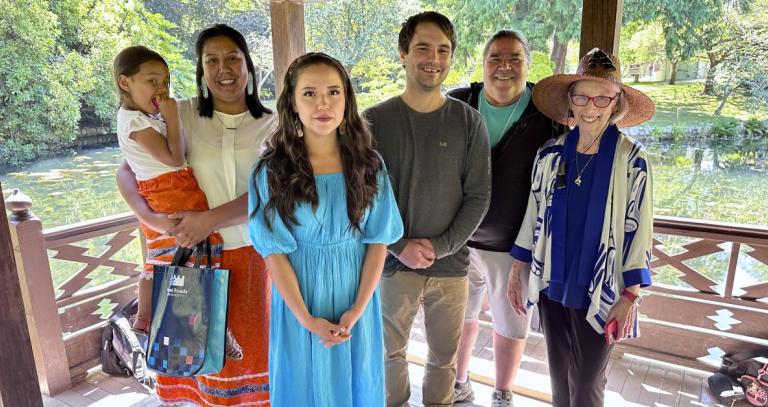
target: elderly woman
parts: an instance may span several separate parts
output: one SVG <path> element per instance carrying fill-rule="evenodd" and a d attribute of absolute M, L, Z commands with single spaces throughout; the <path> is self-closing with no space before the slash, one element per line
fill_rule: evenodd
<path fill-rule="evenodd" d="M 554 75 L 538 83 L 533 92 L 534 104 L 549 118 L 573 128 L 570 132 L 543 145 L 537 154 L 532 175 L 532 186 L 523 226 L 510 253 L 515 258 L 507 292 L 515 312 L 523 314 L 538 301 L 547 346 L 554 406 L 602 406 L 607 362 L 614 342 L 638 336 L 637 312 L 640 288 L 651 285 L 650 270 L 652 227 L 651 174 L 646 152 L 639 143 L 619 131 L 618 127 L 631 127 L 650 119 L 655 111 L 654 104 L 646 95 L 621 83 L 618 59 L 595 48 L 580 60 L 576 74 Z M 530 273 L 527 293 L 523 293 L 519 277 L 520 273 Z"/>

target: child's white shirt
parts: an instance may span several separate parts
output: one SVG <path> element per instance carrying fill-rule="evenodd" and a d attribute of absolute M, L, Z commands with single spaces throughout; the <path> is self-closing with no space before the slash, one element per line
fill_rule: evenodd
<path fill-rule="evenodd" d="M 164 120 L 159 116 L 151 116 L 140 111 L 128 110 L 121 107 L 118 112 L 117 117 L 117 133 L 119 145 L 128 164 L 134 173 L 138 181 L 148 180 L 169 172 L 173 172 L 186 167 L 186 161 L 182 166 L 178 167 L 169 166 L 155 159 L 151 155 L 144 147 L 134 140 L 130 138 L 131 133 L 149 128 L 153 128 L 165 138 L 167 134 L 167 129 Z"/>

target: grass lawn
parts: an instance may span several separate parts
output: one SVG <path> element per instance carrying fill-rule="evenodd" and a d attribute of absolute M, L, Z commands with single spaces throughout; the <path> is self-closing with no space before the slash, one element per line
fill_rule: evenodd
<path fill-rule="evenodd" d="M 716 122 L 718 118 L 712 115 L 720 102 L 720 97 L 702 95 L 702 91 L 704 86 L 703 82 L 680 82 L 674 85 L 669 85 L 665 82 L 651 82 L 635 84 L 627 80 L 627 84 L 645 92 L 656 104 L 656 115 L 648 124 L 652 126 L 689 125 L 693 124 L 698 125 Z M 740 94 L 733 94 L 728 100 L 721 116 L 744 120 L 752 116 L 762 119 L 768 118 L 768 113 L 763 109 L 757 110 L 749 104 L 747 98 Z"/>

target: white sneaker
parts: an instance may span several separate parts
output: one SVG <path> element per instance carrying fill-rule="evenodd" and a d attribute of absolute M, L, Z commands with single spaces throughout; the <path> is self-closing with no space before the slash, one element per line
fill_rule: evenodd
<path fill-rule="evenodd" d="M 454 403 L 465 402 L 472 402 L 474 399 L 474 395 L 473 391 L 471 387 L 471 382 L 472 381 L 468 380 L 464 383 L 460 383 L 456 382 L 454 386 Z"/>
<path fill-rule="evenodd" d="M 513 393 L 510 391 L 494 390 L 492 397 L 492 402 L 491 407 L 513 407 Z"/>

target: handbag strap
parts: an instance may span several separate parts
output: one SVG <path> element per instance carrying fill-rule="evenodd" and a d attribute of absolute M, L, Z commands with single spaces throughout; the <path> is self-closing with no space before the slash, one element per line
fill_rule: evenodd
<path fill-rule="evenodd" d="M 208 238 L 198 243 L 194 249 L 195 257 L 194 268 L 200 268 L 202 256 L 204 255 L 207 256 L 207 263 L 208 267 L 212 267 L 212 251 L 210 243 Z"/>
<path fill-rule="evenodd" d="M 170 265 L 173 266 L 184 266 L 195 249 L 182 247 L 178 247 Z"/>
<path fill-rule="evenodd" d="M 209 268 L 212 264 L 212 250 L 208 237 L 206 240 L 199 242 L 196 247 L 192 248 L 178 247 L 171 263 L 172 266 L 185 266 L 191 255 L 195 255 L 194 268 L 200 268 L 202 256 L 206 254 Z"/>
<path fill-rule="evenodd" d="M 723 366 L 721 367 L 721 371 L 726 370 L 723 372 L 732 377 L 737 378 L 747 373 L 748 368 L 748 364 L 742 362 L 750 360 L 757 357 L 768 357 L 768 349 L 764 348 L 756 348 L 751 350 L 740 352 L 730 355 L 723 356 Z"/>

